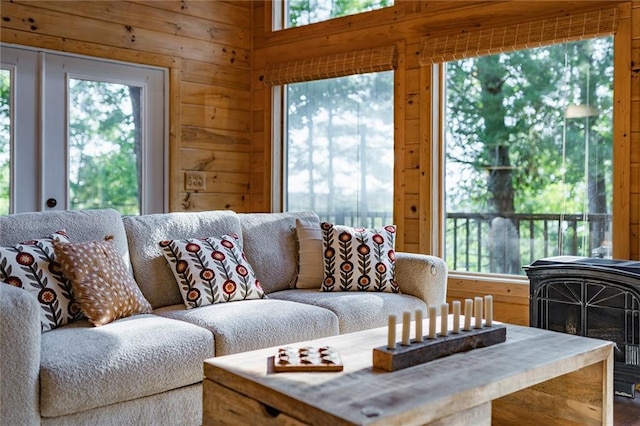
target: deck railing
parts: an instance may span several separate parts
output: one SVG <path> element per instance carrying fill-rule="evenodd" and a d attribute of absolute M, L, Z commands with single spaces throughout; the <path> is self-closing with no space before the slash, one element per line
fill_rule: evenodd
<path fill-rule="evenodd" d="M 479 272 L 504 272 L 522 274 L 521 267 L 541 258 L 562 255 L 593 256 L 605 256 L 610 254 L 609 237 L 612 214 L 564 214 L 506 214 L 448 213 L 446 223 L 446 257 L 449 267 L 455 270 Z M 517 264 L 508 272 L 508 257 Z"/>
<path fill-rule="evenodd" d="M 448 213 L 446 217 L 445 250 L 445 258 L 450 269 L 474 272 L 490 272 L 523 274 L 521 267 L 541 258 L 560 255 L 602 256 L 609 255 L 607 243 L 612 218 L 611 214 L 508 214 L 474 213 Z M 348 211 L 337 211 L 330 213 L 318 212 L 320 220 L 352 226 L 379 227 L 393 222 L 392 214 L 388 212 L 369 212 L 365 214 Z"/>

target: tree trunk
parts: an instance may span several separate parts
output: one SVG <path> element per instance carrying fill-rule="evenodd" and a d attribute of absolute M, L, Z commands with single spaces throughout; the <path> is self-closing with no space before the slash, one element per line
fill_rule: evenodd
<path fill-rule="evenodd" d="M 314 141 L 315 129 L 312 110 L 308 109 L 307 115 L 308 119 L 308 126 L 309 130 L 308 143 L 307 160 L 308 190 L 309 201 L 308 205 L 310 210 L 316 211 L 316 207 L 314 175 L 315 166 L 314 161 Z"/>
<path fill-rule="evenodd" d="M 359 126 L 359 158 L 358 160 L 360 164 L 360 193 L 358 203 L 358 207 L 360 219 L 360 225 L 364 227 L 369 226 L 367 223 L 368 213 L 367 175 L 366 143 L 367 143 L 366 125 L 364 126 Z"/>
<path fill-rule="evenodd" d="M 338 222 L 339 213 L 336 211 L 337 207 L 334 202 L 335 200 L 335 187 L 334 183 L 335 175 L 333 167 L 333 159 L 338 157 L 334 154 L 333 135 L 333 108 L 329 107 L 328 112 L 327 135 L 328 161 L 328 173 L 327 171 L 328 189 L 327 210 L 329 214 L 336 213 L 336 222 Z"/>
<path fill-rule="evenodd" d="M 477 72 L 481 87 L 481 104 L 480 113 L 485 125 L 484 138 L 484 151 L 482 159 L 487 170 L 487 186 L 489 194 L 489 212 L 497 214 L 497 218 L 492 221 L 490 254 L 491 252 L 490 271 L 496 273 L 519 274 L 520 262 L 518 229 L 512 221 L 501 216 L 514 213 L 514 191 L 512 167 L 510 161 L 509 131 L 505 123 L 506 112 L 504 102 L 503 84 L 507 76 L 506 70 L 499 60 L 499 56 L 486 56 L 478 59 L 477 64 Z"/>

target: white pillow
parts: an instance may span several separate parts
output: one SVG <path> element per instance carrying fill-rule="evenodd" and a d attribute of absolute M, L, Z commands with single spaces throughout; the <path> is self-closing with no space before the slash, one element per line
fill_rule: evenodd
<path fill-rule="evenodd" d="M 322 235 L 319 222 L 306 222 L 296 218 L 296 229 L 298 245 L 298 272 L 295 287 L 307 289 L 320 289 L 323 278 L 323 248 Z"/>

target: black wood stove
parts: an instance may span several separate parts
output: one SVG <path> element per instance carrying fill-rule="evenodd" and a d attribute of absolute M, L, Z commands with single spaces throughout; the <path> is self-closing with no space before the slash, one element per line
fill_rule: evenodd
<path fill-rule="evenodd" d="M 611 341 L 615 343 L 614 354 L 614 389 L 616 394 L 634 398 L 640 391 L 640 262 L 635 261 L 567 256 L 561 256 L 537 260 L 524 268 L 530 280 L 530 326 L 566 333 Z"/>

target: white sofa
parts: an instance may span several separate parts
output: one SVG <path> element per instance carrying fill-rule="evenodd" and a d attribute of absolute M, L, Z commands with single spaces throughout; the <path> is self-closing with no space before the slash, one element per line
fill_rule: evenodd
<path fill-rule="evenodd" d="M 123 218 L 114 210 L 102 210 L 25 213 L 0 217 L 0 246 L 9 246 L 65 229 L 72 241 L 102 240 L 107 235 L 112 235 L 138 286 L 153 308 L 153 313 L 136 315 L 95 328 L 85 319 L 41 333 L 39 300 L 24 290 L 0 283 L 0 425 L 39 424 L 200 425 L 202 412 L 201 391 L 203 361 L 211 357 L 366 329 L 385 325 L 389 314 L 399 314 L 404 310 L 426 309 L 426 304 L 440 304 L 445 300 L 447 271 L 444 262 L 437 257 L 397 252 L 395 271 L 401 293 L 351 292 L 322 292 L 317 289 L 295 289 L 298 253 L 295 224 L 296 218 L 312 221 L 319 221 L 313 212 L 238 214 L 228 211 L 147 215 Z M 241 238 L 245 253 L 268 298 L 216 304 L 193 309 L 185 309 L 178 287 L 158 244 L 162 240 L 223 235 L 236 232 Z"/>

